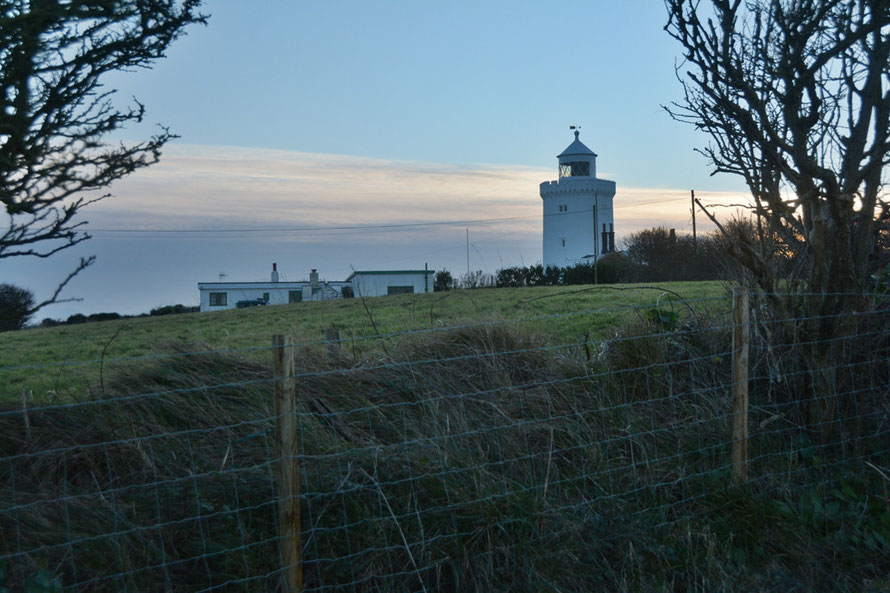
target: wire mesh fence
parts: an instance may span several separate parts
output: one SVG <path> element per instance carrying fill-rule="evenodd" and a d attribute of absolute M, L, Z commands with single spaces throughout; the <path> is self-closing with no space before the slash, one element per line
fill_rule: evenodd
<path fill-rule="evenodd" d="M 593 585 L 605 578 L 599 558 L 626 552 L 624 545 L 663 531 L 671 537 L 698 521 L 730 520 L 740 500 L 820 486 L 839 487 L 847 477 L 886 472 L 890 447 L 890 309 L 879 295 L 854 312 L 805 316 L 771 316 L 757 295 L 752 301 L 747 386 L 746 483 L 732 486 L 735 359 L 730 299 L 698 299 L 675 306 L 628 307 L 625 322 L 595 340 L 580 330 L 572 338 L 547 332 L 554 319 L 572 318 L 580 327 L 602 312 L 594 311 L 416 329 L 353 339 L 329 333 L 325 340 L 294 339 L 240 350 L 180 352 L 97 362 L 109 370 L 96 394 L 77 401 L 19 402 L 14 393 L 0 409 L 0 582 L 15 590 L 47 574 L 72 591 L 363 591 L 558 590 L 566 578 Z M 357 357 L 349 345 L 356 340 L 375 344 Z"/>

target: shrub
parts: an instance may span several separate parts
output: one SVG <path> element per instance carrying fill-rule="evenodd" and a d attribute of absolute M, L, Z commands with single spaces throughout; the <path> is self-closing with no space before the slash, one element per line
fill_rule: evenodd
<path fill-rule="evenodd" d="M 466 274 L 462 275 L 456 283 L 456 287 L 463 289 L 491 288 L 496 286 L 496 277 L 493 275 L 485 273 L 481 270 L 477 270 Z"/>
<path fill-rule="evenodd" d="M 511 267 L 499 269 L 494 276 L 495 286 L 500 287 L 522 287 L 575 285 L 599 283 L 603 284 L 623 282 L 629 281 L 633 276 L 632 269 L 634 264 L 622 253 L 610 253 L 600 259 L 596 267 L 591 263 L 580 263 L 564 268 L 549 266 L 545 269 L 541 264 L 525 267 Z"/>
<path fill-rule="evenodd" d="M 443 268 L 437 272 L 434 277 L 434 290 L 435 292 L 452 290 L 455 286 L 455 282 L 452 275 L 448 270 Z"/>
<path fill-rule="evenodd" d="M 519 287 L 526 286 L 527 276 L 523 273 L 526 268 L 514 267 L 516 266 L 497 270 L 495 277 L 496 287 Z"/>
<path fill-rule="evenodd" d="M 633 263 L 628 256 L 621 252 L 612 252 L 603 256 L 598 263 L 598 270 L 599 282 L 605 284 L 622 283 L 632 281 L 634 268 Z"/>
<path fill-rule="evenodd" d="M 691 235 L 678 234 L 673 230 L 662 226 L 644 230 L 630 235 L 625 241 L 625 253 L 632 265 L 632 281 L 644 282 L 659 281 L 683 281 L 720 279 L 725 263 L 725 246 L 712 235 L 700 235 L 695 242 Z"/>
<path fill-rule="evenodd" d="M 92 322 L 95 321 L 105 321 L 121 319 L 122 317 L 119 313 L 113 312 L 102 312 L 100 313 L 94 313 L 89 315 L 87 319 Z"/>
<path fill-rule="evenodd" d="M 169 305 L 156 308 L 151 310 L 149 314 L 151 316 L 159 316 L 173 314 L 179 314 L 199 311 L 199 307 L 190 307 L 180 304 L 176 304 L 174 305 Z"/>
<path fill-rule="evenodd" d="M 34 310 L 35 301 L 32 291 L 9 284 L 0 284 L 0 331 L 8 331 L 21 329 L 29 320 Z"/>

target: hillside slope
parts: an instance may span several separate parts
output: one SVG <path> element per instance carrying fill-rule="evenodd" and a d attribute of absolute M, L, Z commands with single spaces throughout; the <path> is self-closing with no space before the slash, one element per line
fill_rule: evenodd
<path fill-rule="evenodd" d="M 574 341 L 601 336 L 618 319 L 632 314 L 631 306 L 653 306 L 658 302 L 669 308 L 682 306 L 678 295 L 691 301 L 727 296 L 726 288 L 718 282 L 688 282 L 645 285 L 629 285 L 508 288 L 380 297 L 363 301 L 356 299 L 120 320 L 47 328 L 39 328 L 0 334 L 0 399 L 20 401 L 24 393 L 31 402 L 86 397 L 99 391 L 111 365 L 138 364 L 141 359 L 175 351 L 237 350 L 246 358 L 266 363 L 272 334 L 290 334 L 298 344 L 323 340 L 326 328 L 337 327 L 351 354 L 357 356 L 374 345 L 355 338 L 489 321 L 512 320 L 531 325 L 554 339 Z"/>

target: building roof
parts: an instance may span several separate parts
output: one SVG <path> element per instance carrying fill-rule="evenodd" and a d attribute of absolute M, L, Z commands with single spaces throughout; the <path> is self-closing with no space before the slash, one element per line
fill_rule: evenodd
<path fill-rule="evenodd" d="M 310 281 L 296 281 L 274 282 L 269 281 L 247 282 L 198 282 L 199 290 L 204 289 L 220 289 L 227 288 L 231 289 L 244 288 L 292 289 L 310 285 Z M 319 285 L 329 285 L 334 286 L 349 285 L 348 281 L 330 281 L 328 282 L 320 282 Z"/>
<path fill-rule="evenodd" d="M 399 275 L 422 274 L 434 274 L 434 270 L 383 270 L 365 271 L 355 270 L 346 279 L 347 282 L 357 275 Z"/>
<path fill-rule="evenodd" d="M 576 129 L 575 133 L 575 140 L 561 153 L 556 157 L 560 158 L 566 156 L 592 156 L 596 157 L 597 155 L 579 140 L 579 133 Z"/>

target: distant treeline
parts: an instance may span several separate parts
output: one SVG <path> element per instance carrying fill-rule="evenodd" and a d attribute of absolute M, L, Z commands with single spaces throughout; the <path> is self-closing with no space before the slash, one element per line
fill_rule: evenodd
<path fill-rule="evenodd" d="M 148 313 L 144 313 L 136 315 L 124 315 L 113 312 L 108 312 L 96 313 L 88 315 L 78 314 L 73 314 L 64 320 L 60 320 L 49 318 L 45 318 L 38 324 L 42 327 L 52 327 L 62 325 L 73 325 L 91 322 L 107 321 L 111 320 L 133 318 L 141 318 L 153 316 L 198 312 L 199 306 L 187 306 L 180 304 L 174 304 L 160 307 L 153 309 Z"/>
<path fill-rule="evenodd" d="M 701 235 L 694 239 L 691 235 L 679 235 L 672 229 L 657 227 L 630 235 L 625 241 L 623 251 L 606 254 L 596 263 L 580 263 L 563 268 L 538 264 L 529 266 L 516 266 L 499 269 L 493 274 L 477 271 L 454 278 L 448 270 L 440 270 L 435 277 L 435 291 L 494 287 L 520 287 L 551 286 L 669 281 L 696 281 L 724 279 L 732 274 L 735 265 L 727 256 L 727 242 L 715 234 Z"/>

